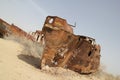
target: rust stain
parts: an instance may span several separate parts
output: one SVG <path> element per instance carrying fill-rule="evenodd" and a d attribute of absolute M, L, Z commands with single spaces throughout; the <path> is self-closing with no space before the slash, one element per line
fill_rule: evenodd
<path fill-rule="evenodd" d="M 48 16 L 46 19 L 45 23 L 43 27 L 42 31 L 44 35 L 45 41 L 45 47 L 44 52 L 42 58 L 41 66 L 42 68 L 47 65 L 47 66 L 54 67 L 61 67 L 70 69 L 79 73 L 91 73 L 97 71 L 99 67 L 100 63 L 100 47 L 99 45 L 95 43 L 95 39 L 86 36 L 82 36 L 73 34 L 73 30 L 72 27 L 67 24 L 66 20 L 55 16 Z"/>
<path fill-rule="evenodd" d="M 44 68 L 45 66 L 54 67 L 61 67 L 75 71 L 79 73 L 92 73 L 98 70 L 100 65 L 100 45 L 98 44 L 96 44 L 95 39 L 91 38 L 86 36 L 76 35 L 73 33 L 73 29 L 71 25 L 68 24 L 66 20 L 56 16 L 47 16 L 45 22 L 43 26 L 42 31 L 38 30 L 35 31 L 37 32 L 32 32 L 28 34 L 28 33 L 21 29 L 17 26 L 13 24 L 11 24 L 11 25 L 1 19 L 0 20 L 0 37 L 2 38 L 5 36 L 13 35 L 14 36 L 26 38 L 33 41 L 34 42 L 38 42 L 38 44 L 43 45 L 44 45 L 44 49 L 40 65 L 41 65 L 41 68 Z"/>

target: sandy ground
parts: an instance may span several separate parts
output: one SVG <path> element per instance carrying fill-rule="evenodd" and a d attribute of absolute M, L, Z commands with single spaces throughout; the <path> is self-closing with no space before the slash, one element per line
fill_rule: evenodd
<path fill-rule="evenodd" d="M 8 40 L 0 39 L 0 80 L 118 80 L 116 79 L 108 79 L 104 77 L 101 77 L 100 73 L 96 75 L 92 76 L 94 75 L 81 75 L 73 71 L 68 70 L 60 68 L 48 68 L 44 70 L 42 70 L 38 67 L 41 67 L 39 66 L 40 62 L 40 58 L 38 57 L 32 57 L 24 54 L 23 52 L 24 46 L 23 46 L 20 44 L 14 41 L 10 40 Z"/>

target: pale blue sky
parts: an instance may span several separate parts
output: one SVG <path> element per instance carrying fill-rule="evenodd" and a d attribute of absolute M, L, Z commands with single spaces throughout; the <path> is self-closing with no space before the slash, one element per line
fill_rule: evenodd
<path fill-rule="evenodd" d="M 101 50 L 101 62 L 105 67 L 106 65 L 106 70 L 111 73 L 118 74 L 120 75 L 120 50 L 120 42 L 119 44 L 120 38 L 120 0 L 58 0 L 60 1 L 56 0 L 0 0 L 0 18 L 1 18 L 10 23 L 13 23 L 18 26 L 24 30 L 28 32 L 30 31 L 34 31 L 42 28 L 44 23 L 44 21 L 47 15 L 58 16 L 67 19 L 68 23 L 73 24 L 76 22 L 77 26 L 74 30 L 75 34 L 84 35 L 92 37 L 96 39 L 96 42 L 100 44 L 102 49 Z"/>

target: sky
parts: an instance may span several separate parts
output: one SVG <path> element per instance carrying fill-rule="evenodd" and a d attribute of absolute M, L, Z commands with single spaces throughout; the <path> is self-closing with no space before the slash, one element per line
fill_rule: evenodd
<path fill-rule="evenodd" d="M 104 70 L 111 73 L 117 75 L 115 74 L 120 75 L 120 50 L 120 42 L 119 44 L 120 38 L 120 0 L 0 0 L 0 18 L 8 22 L 8 23 L 12 24 L 12 23 L 18 26 L 22 29 L 28 32 L 32 31 L 41 30 L 43 26 L 45 19 L 48 15 L 54 16 L 58 16 L 67 20 L 68 23 L 74 25 L 74 23 L 76 23 L 76 27 L 74 29 L 74 33 L 77 35 L 82 35 L 91 37 L 96 39 L 96 42 L 101 45 L 101 65 L 104 66 Z"/>

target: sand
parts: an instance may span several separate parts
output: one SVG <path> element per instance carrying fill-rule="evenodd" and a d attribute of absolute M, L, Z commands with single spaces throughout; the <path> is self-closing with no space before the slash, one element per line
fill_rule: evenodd
<path fill-rule="evenodd" d="M 102 78 L 99 72 L 99 76 L 98 74 L 93 76 L 94 75 L 81 75 L 73 71 L 61 68 L 51 68 L 47 67 L 45 70 L 41 70 L 40 67 L 40 58 L 38 57 L 34 57 L 24 54 L 23 49 L 24 51 L 24 47 L 23 45 L 11 40 L 7 40 L 3 39 L 0 38 L 0 80 L 109 80 L 111 79 L 104 78 L 104 77 Z M 118 80 L 116 79 L 114 79 L 114 80 Z M 112 80 L 113 80 L 112 78 L 111 80 Z"/>

